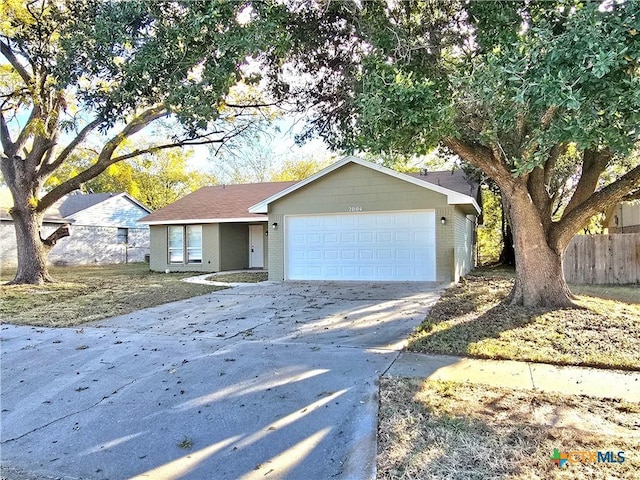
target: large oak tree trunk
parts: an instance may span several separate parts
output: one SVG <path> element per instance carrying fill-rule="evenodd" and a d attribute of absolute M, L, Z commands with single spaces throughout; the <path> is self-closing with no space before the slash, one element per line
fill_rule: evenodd
<path fill-rule="evenodd" d="M 507 214 L 506 212 L 507 208 L 501 192 L 501 231 L 503 242 L 503 247 L 499 259 L 499 264 L 515 266 L 515 260 L 514 243 L 512 231 L 510 223 L 507 220 Z"/>
<path fill-rule="evenodd" d="M 535 306 L 544 306 L 557 308 L 576 307 L 572 300 L 573 296 L 570 291 L 564 277 L 562 266 L 563 251 L 558 251 L 550 246 L 548 242 L 548 236 L 538 211 L 531 199 L 526 189 L 523 185 L 521 188 L 516 188 L 507 205 L 509 218 L 511 222 L 515 248 L 516 278 L 514 286 L 510 296 L 510 303 L 514 305 Z"/>
<path fill-rule="evenodd" d="M 30 208 L 20 209 L 14 207 L 11 211 L 11 215 L 14 221 L 16 235 L 18 268 L 14 279 L 9 283 L 16 284 L 41 284 L 54 281 L 49 274 L 46 261 L 50 248 L 42 239 L 40 235 L 40 230 L 42 222 L 42 214 L 35 212 Z"/>

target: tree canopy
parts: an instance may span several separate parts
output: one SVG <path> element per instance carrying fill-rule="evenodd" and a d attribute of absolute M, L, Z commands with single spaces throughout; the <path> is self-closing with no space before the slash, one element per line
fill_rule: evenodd
<path fill-rule="evenodd" d="M 274 2 L 186 1 L 133 0 L 125 2 L 36 0 L 23 2 L 12 1 L 4 3 L 0 20 L 0 50 L 5 60 L 0 70 L 1 107 L 0 134 L 3 151 L 0 168 L 14 199 L 12 212 L 18 242 L 18 271 L 14 282 L 37 283 L 51 279 L 46 272 L 46 254 L 58 238 L 41 239 L 39 233 L 43 212 L 62 196 L 77 189 L 116 163 L 175 146 L 220 143 L 240 135 L 265 116 L 260 111 L 268 104 L 250 88 L 260 77 L 259 61 L 268 56 L 277 57 L 281 37 L 285 32 L 278 22 L 284 7 Z M 90 153 L 93 160 L 83 169 L 45 193 L 42 188 L 47 179 L 79 152 Z M 150 127 L 163 119 L 172 122 L 172 134 L 154 134 Z M 144 130 L 147 134 L 133 144 L 130 139 Z"/>
<path fill-rule="evenodd" d="M 618 201 L 638 195 L 640 188 L 640 166 L 627 156 L 640 139 L 640 2 L 506 1 L 500 2 L 412 1 L 386 2 L 373 0 L 365 2 L 334 2 L 321 12 L 311 9 L 303 28 L 318 32 L 310 42 L 298 42 L 299 54 L 292 63 L 302 72 L 321 71 L 319 77 L 310 80 L 305 101 L 313 101 L 313 129 L 334 144 L 348 150 L 424 153 L 440 144 L 480 169 L 500 187 L 514 235 L 517 275 L 512 301 L 525 304 L 572 305 L 561 267 L 562 254 L 572 236 L 594 215 Z M 606 172 L 617 167 L 619 176 L 607 178 Z"/>
<path fill-rule="evenodd" d="M 216 179 L 214 175 L 195 170 L 187 162 L 194 156 L 193 150 L 184 152 L 180 149 L 170 149 L 147 154 L 125 161 L 113 164 L 98 176 L 84 183 L 82 190 L 86 193 L 126 192 L 153 210 L 159 209 L 204 186 L 216 184 Z M 86 168 L 91 161 L 91 158 L 81 158 L 74 161 L 70 161 L 53 175 L 45 185 L 45 189 L 54 187 Z"/>

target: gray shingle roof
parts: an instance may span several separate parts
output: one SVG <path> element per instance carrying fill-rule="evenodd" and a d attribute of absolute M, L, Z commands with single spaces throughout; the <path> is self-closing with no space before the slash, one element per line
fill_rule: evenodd
<path fill-rule="evenodd" d="M 85 209 L 93 206 L 119 194 L 120 193 L 98 193 L 96 194 L 70 194 L 65 197 L 59 207 L 59 211 L 62 217 L 66 217 Z"/>
<path fill-rule="evenodd" d="M 478 197 L 479 188 L 479 184 L 470 181 L 466 176 L 462 170 L 455 170 L 451 171 L 440 171 L 413 173 L 408 173 L 408 175 L 426 182 L 446 188 L 462 194 L 470 196 L 475 199 Z"/>

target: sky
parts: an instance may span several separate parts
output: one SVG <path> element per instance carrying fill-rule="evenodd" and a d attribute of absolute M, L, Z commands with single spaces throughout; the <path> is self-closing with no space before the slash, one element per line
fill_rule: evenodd
<path fill-rule="evenodd" d="M 264 133 L 257 142 L 243 142 L 240 147 L 235 150 L 235 156 L 225 151 L 215 155 L 210 147 L 200 147 L 194 148 L 194 154 L 190 160 L 190 167 L 195 170 L 215 174 L 221 182 L 231 183 L 231 179 L 227 172 L 234 168 L 239 168 L 244 165 L 248 168 L 258 168 L 254 165 L 264 160 L 264 167 L 277 172 L 282 166 L 283 162 L 292 160 L 313 158 L 322 159 L 338 156 L 337 152 L 333 152 L 325 142 L 318 138 L 309 141 L 302 145 L 297 145 L 295 141 L 295 135 L 301 133 L 303 124 L 292 117 L 287 117 L 275 121 Z"/>

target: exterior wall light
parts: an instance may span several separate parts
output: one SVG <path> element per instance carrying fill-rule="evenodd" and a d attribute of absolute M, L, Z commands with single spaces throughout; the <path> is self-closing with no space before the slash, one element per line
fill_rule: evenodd
<path fill-rule="evenodd" d="M 277 229 L 278 225 L 278 223 L 277 222 L 273 222 L 275 223 L 271 223 L 273 224 L 271 225 L 274 230 Z"/>
<path fill-rule="evenodd" d="M 441 220 L 441 224 L 445 225 L 446 223 L 446 217 L 442 216 L 444 217 L 441 217 L 440 222 Z"/>

